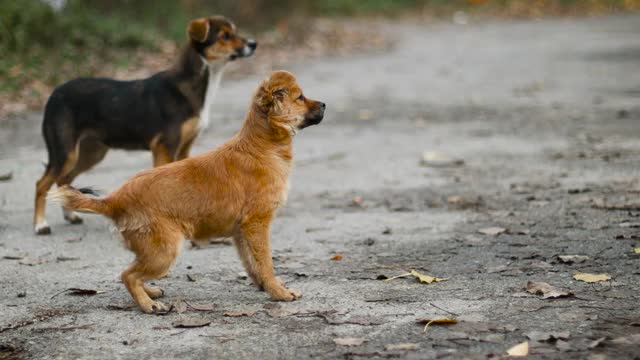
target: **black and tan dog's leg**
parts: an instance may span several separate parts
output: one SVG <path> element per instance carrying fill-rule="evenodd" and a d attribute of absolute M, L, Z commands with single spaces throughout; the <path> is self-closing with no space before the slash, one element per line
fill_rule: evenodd
<path fill-rule="evenodd" d="M 249 263 L 253 262 L 255 265 L 255 274 L 257 281 L 271 297 L 275 301 L 292 301 L 299 298 L 303 295 L 298 291 L 286 288 L 274 274 L 273 266 L 269 242 L 269 226 L 271 215 L 250 217 L 241 225 L 242 239 L 247 244 L 247 253 L 239 252 L 240 256 L 244 256 L 248 258 L 243 259 L 243 263 Z M 250 267 L 246 269 L 248 273 L 253 269 Z"/>
<path fill-rule="evenodd" d="M 176 160 L 178 146 L 173 144 L 178 141 L 165 142 L 160 135 L 152 140 L 150 144 L 150 148 L 152 152 L 153 158 L 153 166 L 156 167 L 164 165 L 172 162 Z"/>
<path fill-rule="evenodd" d="M 71 184 L 76 177 L 82 173 L 87 171 L 92 168 L 103 159 L 108 151 L 108 147 L 95 139 L 89 138 L 81 139 L 79 146 L 78 159 L 75 165 L 71 171 L 65 175 L 60 176 L 56 181 L 57 185 L 60 186 Z M 74 212 L 63 208 L 64 219 L 72 224 L 81 224 L 83 219 Z"/>
<path fill-rule="evenodd" d="M 71 171 L 77 162 L 78 154 L 77 146 L 74 150 L 66 154 L 62 167 L 60 169 L 55 165 L 59 163 L 59 160 L 52 161 L 50 152 L 50 162 L 42 178 L 36 183 L 36 193 L 34 217 L 34 229 L 36 234 L 41 235 L 46 235 L 51 233 L 50 228 L 46 221 L 45 217 L 46 199 L 47 193 L 53 184 L 58 179 L 65 174 Z"/>

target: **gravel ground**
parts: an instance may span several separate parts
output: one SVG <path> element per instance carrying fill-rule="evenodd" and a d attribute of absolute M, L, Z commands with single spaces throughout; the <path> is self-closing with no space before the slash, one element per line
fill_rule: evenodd
<path fill-rule="evenodd" d="M 13 171 L 13 178 L 0 184 L 0 358 L 385 358 L 472 358 L 505 357 L 509 348 L 528 341 L 530 358 L 586 359 L 637 358 L 640 353 L 639 276 L 640 218 L 640 16 L 630 15 L 595 19 L 451 25 L 386 24 L 384 31 L 397 40 L 392 50 L 295 64 L 291 68 L 308 95 L 329 104 L 324 123 L 300 132 L 295 141 L 295 164 L 289 201 L 274 223 L 272 238 L 276 271 L 288 285 L 305 293 L 301 300 L 291 303 L 272 303 L 241 276 L 242 267 L 231 245 L 193 249 L 187 243 L 170 276 L 158 281 L 176 310 L 164 316 L 142 315 L 118 279 L 131 257 L 104 218 L 86 215 L 84 225 L 65 225 L 59 209 L 49 206 L 48 219 L 54 235 L 36 238 L 31 229 L 33 188 L 47 156 L 39 132 L 40 114 L 25 115 L 0 124 L 0 172 Z M 236 131 L 259 77 L 223 83 L 215 111 L 215 122 L 198 140 L 194 153 L 201 153 L 221 143 Z M 109 191 L 151 163 L 150 153 L 112 151 L 99 166 L 75 182 Z M 447 280 L 426 285 L 411 277 L 381 280 L 413 271 Z M 544 282 L 556 287 L 547 297 L 527 292 L 528 282 Z M 609 274 L 610 280 L 594 283 L 574 280 L 575 273 Z M 431 324 L 424 333 L 420 319 L 457 318 L 457 324 Z M 98 290 L 98 294 L 71 295 L 69 288 Z M 435 163 L 420 163 L 424 152 L 435 152 Z M 182 328 L 175 326 L 208 324 L 202 327 Z M 563 255 L 585 256 L 567 260 Z"/>

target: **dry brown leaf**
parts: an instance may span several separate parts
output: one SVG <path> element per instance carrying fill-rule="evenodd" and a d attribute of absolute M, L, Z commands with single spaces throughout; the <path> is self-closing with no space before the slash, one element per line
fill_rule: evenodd
<path fill-rule="evenodd" d="M 521 343 L 510 348 L 507 352 L 508 355 L 516 357 L 523 357 L 528 355 L 529 353 L 529 343 L 525 341 L 525 342 Z"/>
<path fill-rule="evenodd" d="M 253 310 L 242 310 L 238 311 L 225 311 L 222 316 L 233 317 L 241 317 L 245 316 L 250 317 L 255 315 L 257 311 Z"/>
<path fill-rule="evenodd" d="M 385 350 L 388 351 L 414 351 L 418 349 L 418 344 L 414 343 L 399 343 L 397 344 L 391 344 L 385 345 Z"/>
<path fill-rule="evenodd" d="M 574 274 L 573 279 L 589 283 L 594 283 L 603 281 L 607 281 L 611 280 L 611 276 L 607 274 L 594 274 L 578 272 Z"/>
<path fill-rule="evenodd" d="M 573 296 L 573 293 L 569 291 L 565 291 L 544 282 L 528 281 L 526 288 L 526 292 L 537 295 L 542 295 L 542 299 L 569 297 Z"/>
<path fill-rule="evenodd" d="M 190 308 L 196 311 L 213 311 L 216 309 L 217 305 L 212 303 L 206 304 L 201 304 L 193 303 L 185 301 L 186 305 Z"/>
<path fill-rule="evenodd" d="M 422 318 L 423 319 L 418 319 L 415 321 L 421 324 L 425 324 L 424 329 L 423 327 L 423 332 L 426 332 L 429 326 L 433 324 L 440 325 L 449 325 L 458 323 L 457 319 L 451 318 L 438 318 L 434 319 Z"/>
<path fill-rule="evenodd" d="M 33 257 L 26 257 L 21 260 L 18 263 L 22 265 L 32 266 L 47 263 L 49 260 L 47 258 L 41 257 L 31 258 Z"/>
<path fill-rule="evenodd" d="M 344 338 L 337 338 L 333 339 L 333 340 L 336 345 L 347 346 L 359 346 L 368 340 L 361 338 L 350 337 L 346 337 Z"/>
<path fill-rule="evenodd" d="M 414 270 L 412 270 L 408 273 L 407 273 L 399 275 L 383 280 L 384 282 L 390 281 L 395 279 L 409 276 L 413 276 L 421 283 L 430 284 L 436 282 L 444 281 L 448 279 L 444 278 L 437 278 L 422 274 Z"/>
<path fill-rule="evenodd" d="M 179 314 L 183 313 L 187 310 L 187 306 L 186 302 L 180 299 L 174 302 L 172 306 L 175 311 Z"/>
<path fill-rule="evenodd" d="M 343 255 L 339 254 L 337 254 L 335 255 L 330 259 L 336 261 L 338 260 L 342 260 L 343 259 Z"/>
<path fill-rule="evenodd" d="M 478 230 L 479 233 L 486 235 L 493 236 L 497 236 L 501 234 L 506 232 L 507 230 L 506 228 L 498 227 L 490 227 L 486 228 L 483 228 Z"/>
<path fill-rule="evenodd" d="M 74 288 L 70 288 L 64 291 L 69 293 L 67 294 L 69 295 L 82 296 L 90 296 L 98 294 L 105 293 L 106 291 L 92 289 Z"/>
<path fill-rule="evenodd" d="M 202 318 L 188 318 L 184 319 L 181 319 L 173 323 L 174 328 L 189 328 L 204 327 L 209 325 L 212 321 Z"/>
<path fill-rule="evenodd" d="M 561 255 L 557 257 L 559 258 L 559 260 L 563 263 L 569 264 L 576 263 L 581 263 L 585 261 L 590 260 L 590 256 L 578 255 Z"/>

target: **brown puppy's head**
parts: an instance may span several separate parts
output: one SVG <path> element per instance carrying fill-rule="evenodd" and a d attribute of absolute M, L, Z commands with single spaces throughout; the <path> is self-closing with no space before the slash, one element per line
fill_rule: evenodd
<path fill-rule="evenodd" d="M 290 135 L 294 135 L 299 130 L 309 126 L 319 124 L 323 118 L 326 105 L 322 102 L 305 97 L 294 76 L 290 73 L 286 71 L 274 71 L 268 79 L 264 80 L 258 89 L 255 96 L 255 103 L 263 114 L 265 114 L 272 125 L 277 128 L 286 130 Z"/>
<path fill-rule="evenodd" d="M 256 40 L 250 39 L 246 39 L 237 35 L 236 30 L 236 26 L 229 20 L 222 16 L 212 16 L 207 18 L 202 18 L 191 21 L 187 30 L 189 37 L 191 46 L 208 62 L 221 61 L 230 61 L 238 58 L 251 56 L 254 52 L 257 46 Z"/>

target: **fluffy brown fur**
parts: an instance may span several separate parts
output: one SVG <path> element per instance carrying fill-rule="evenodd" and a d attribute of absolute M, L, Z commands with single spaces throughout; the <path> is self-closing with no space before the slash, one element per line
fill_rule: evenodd
<path fill-rule="evenodd" d="M 323 119 L 325 103 L 305 98 L 293 75 L 285 71 L 277 71 L 261 84 L 255 94 L 243 126 L 239 133 L 220 147 L 204 154 L 142 172 L 105 198 L 99 199 L 89 197 L 66 185 L 52 192 L 51 197 L 58 200 L 66 208 L 83 212 L 99 213 L 112 219 L 123 237 L 126 247 L 136 254 L 135 260 L 122 275 L 122 280 L 141 309 L 148 313 L 167 310 L 166 304 L 151 299 L 164 295 L 162 289 L 147 287 L 144 281 L 164 276 L 176 259 L 183 239 L 204 240 L 214 237 L 233 237 L 240 257 L 247 272 L 256 285 L 267 292 L 273 300 L 291 301 L 301 297 L 300 292 L 286 288 L 274 275 L 269 240 L 270 224 L 277 210 L 286 200 L 292 157 L 292 138 L 299 129 L 319 123 Z"/>

